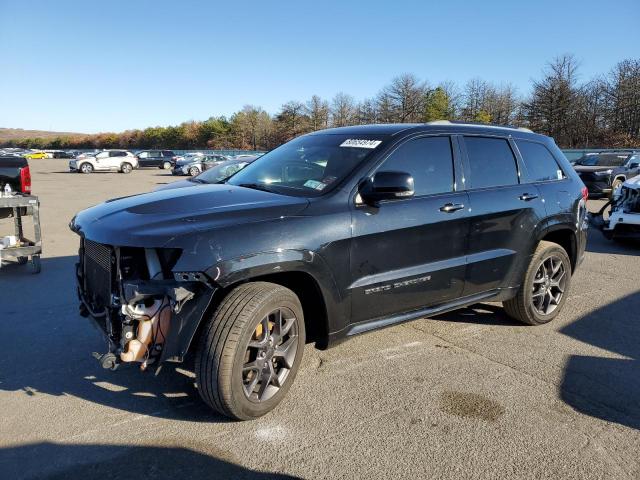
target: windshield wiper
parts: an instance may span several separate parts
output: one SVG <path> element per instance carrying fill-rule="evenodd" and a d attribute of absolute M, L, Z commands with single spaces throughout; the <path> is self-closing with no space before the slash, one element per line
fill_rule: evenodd
<path fill-rule="evenodd" d="M 259 183 L 242 183 L 237 186 L 253 189 L 260 190 L 271 193 L 275 193 L 273 189 L 269 187 L 265 184 Z"/>

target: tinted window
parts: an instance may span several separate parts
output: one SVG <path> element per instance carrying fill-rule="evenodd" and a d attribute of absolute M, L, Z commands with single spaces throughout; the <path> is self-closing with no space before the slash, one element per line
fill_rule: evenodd
<path fill-rule="evenodd" d="M 166 157 L 169 156 L 167 157 L 171 157 L 173 156 L 173 152 L 171 151 L 164 151 L 163 150 L 162 155 Z"/>
<path fill-rule="evenodd" d="M 479 137 L 465 137 L 465 143 L 469 159 L 470 167 L 470 180 L 473 188 L 482 188 L 518 184 L 518 178 L 515 157 L 506 139 Z"/>
<path fill-rule="evenodd" d="M 378 170 L 383 171 L 395 171 L 408 173 L 413 176 L 416 196 L 449 192 L 453 190 L 454 177 L 453 172 L 453 162 L 451 145 L 449 137 L 427 137 L 411 140 L 403 144 L 392 153 Z"/>
<path fill-rule="evenodd" d="M 532 181 L 541 181 L 556 180 L 564 178 L 564 175 L 553 156 L 545 146 L 538 143 L 520 140 L 517 140 L 516 143 L 527 169 L 529 176 Z"/>
<path fill-rule="evenodd" d="M 623 154 L 587 154 L 577 161 L 576 164 L 580 165 L 589 166 L 609 166 L 613 167 L 622 166 L 625 162 L 628 156 L 629 155 Z"/>
<path fill-rule="evenodd" d="M 121 157 L 126 156 L 126 152 L 122 151 L 112 151 L 111 153 L 110 151 L 110 156 L 113 157 Z"/>

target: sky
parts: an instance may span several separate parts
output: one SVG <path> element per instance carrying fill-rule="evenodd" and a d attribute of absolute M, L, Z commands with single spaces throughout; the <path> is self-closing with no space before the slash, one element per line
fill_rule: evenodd
<path fill-rule="evenodd" d="M 257 105 L 274 114 L 288 100 L 305 101 L 314 94 L 329 99 L 342 90 L 359 100 L 373 96 L 397 74 L 412 73 L 432 84 L 448 80 L 461 84 L 476 76 L 495 83 L 512 83 L 523 96 L 529 92 L 532 79 L 540 78 L 544 64 L 560 54 L 571 53 L 580 61 L 580 74 L 583 81 L 607 72 L 620 60 L 640 57 L 640 0 L 580 1 L 569 0 L 436 2 L 399 0 L 377 1 L 238 0 L 232 1 L 147 0 L 71 1 L 0 0 L 0 127 L 95 133 L 178 123 L 231 114 L 248 104 Z"/>

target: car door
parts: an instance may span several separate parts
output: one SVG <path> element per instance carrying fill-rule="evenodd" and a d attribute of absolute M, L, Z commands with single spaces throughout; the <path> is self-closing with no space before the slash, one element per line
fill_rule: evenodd
<path fill-rule="evenodd" d="M 407 140 L 395 148 L 374 172 L 391 171 L 410 173 L 414 178 L 415 192 L 414 197 L 380 202 L 379 206 L 369 206 L 356 201 L 352 212 L 352 238 L 350 259 L 352 308 L 352 322 L 358 322 L 445 302 L 459 296 L 464 288 L 465 256 L 469 225 L 467 193 L 458 189 L 460 184 L 457 147 L 449 136 L 425 136 Z"/>
<path fill-rule="evenodd" d="M 521 168 L 514 153 L 514 148 L 507 137 L 464 135 L 461 139 L 465 169 L 465 179 L 471 208 L 470 217 L 470 228 L 464 296 L 476 294 L 505 286 L 519 285 L 520 277 L 512 278 L 520 270 L 535 246 L 535 239 L 532 234 L 539 223 L 545 216 L 545 207 L 536 184 L 520 184 Z"/>
<path fill-rule="evenodd" d="M 625 167 L 626 165 L 626 179 L 632 178 L 640 174 L 640 154 L 632 154 L 626 162 Z"/>
<path fill-rule="evenodd" d="M 95 157 L 95 170 L 110 170 L 110 151 L 104 151 L 99 153 Z"/>
<path fill-rule="evenodd" d="M 149 158 L 150 152 L 146 151 L 142 151 L 144 152 L 141 152 L 137 155 L 139 167 L 145 167 L 150 166 L 149 164 L 150 160 Z"/>

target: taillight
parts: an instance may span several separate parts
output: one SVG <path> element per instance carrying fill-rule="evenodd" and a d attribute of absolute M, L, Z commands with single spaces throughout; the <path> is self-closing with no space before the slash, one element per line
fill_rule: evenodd
<path fill-rule="evenodd" d="M 588 188 L 585 186 L 581 189 L 583 200 L 586 202 L 588 199 Z"/>
<path fill-rule="evenodd" d="M 30 169 L 28 165 L 20 170 L 20 176 L 21 192 L 29 194 L 31 193 L 31 180 Z"/>

